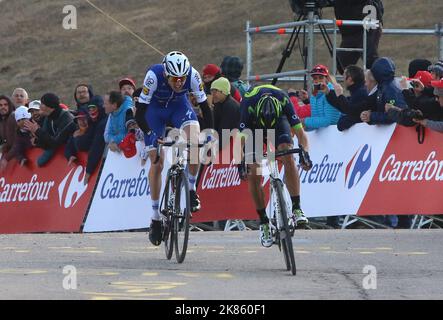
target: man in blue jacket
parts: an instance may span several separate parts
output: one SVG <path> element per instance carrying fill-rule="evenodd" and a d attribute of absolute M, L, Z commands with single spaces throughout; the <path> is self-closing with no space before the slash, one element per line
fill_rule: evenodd
<path fill-rule="evenodd" d="M 350 97 L 345 97 L 343 94 L 343 88 L 339 85 L 334 85 L 335 90 L 330 90 L 328 86 L 325 86 L 323 91 L 326 95 L 326 98 L 329 103 L 343 114 L 338 121 L 337 126 L 338 130 L 343 131 L 348 129 L 357 123 L 361 123 L 360 114 L 367 109 L 364 107 L 368 104 L 364 103 L 368 100 L 368 92 L 365 83 L 365 75 L 363 70 L 361 67 L 354 65 L 350 65 L 345 69 L 344 76 L 344 83 L 346 88 L 350 93 Z"/>
<path fill-rule="evenodd" d="M 378 89 L 375 110 L 377 111 L 372 111 L 368 110 L 361 113 L 360 117 L 362 121 L 371 125 L 380 124 L 390 124 L 394 122 L 391 120 L 385 110 L 386 104 L 391 104 L 403 109 L 407 107 L 407 105 L 401 90 L 396 86 L 394 78 L 395 78 L 395 70 L 396 70 L 394 62 L 389 58 L 384 57 L 376 60 L 370 71 L 377 83 Z"/>

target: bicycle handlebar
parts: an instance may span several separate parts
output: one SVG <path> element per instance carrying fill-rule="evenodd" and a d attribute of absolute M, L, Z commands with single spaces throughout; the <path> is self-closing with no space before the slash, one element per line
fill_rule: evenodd
<path fill-rule="evenodd" d="M 156 150 L 156 158 L 154 162 L 154 164 L 158 163 L 158 162 L 160 158 L 160 154 L 162 146 L 169 147 L 176 145 L 180 147 L 181 146 L 186 146 L 186 148 L 190 148 L 194 146 L 198 146 L 200 148 L 206 145 L 209 141 L 203 142 L 205 143 L 192 144 L 188 142 L 184 143 L 185 142 L 178 143 L 175 141 L 172 141 L 168 142 L 158 142 L 158 144 Z"/>

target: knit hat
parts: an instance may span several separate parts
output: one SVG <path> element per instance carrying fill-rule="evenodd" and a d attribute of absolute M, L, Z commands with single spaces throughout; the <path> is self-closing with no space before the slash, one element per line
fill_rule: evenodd
<path fill-rule="evenodd" d="M 224 57 L 222 62 L 220 66 L 221 70 L 221 73 L 230 81 L 236 81 L 240 78 L 243 68 L 243 62 L 239 57 L 233 56 L 227 56 L 225 57 Z"/>
<path fill-rule="evenodd" d="M 411 78 L 415 76 L 413 75 L 416 75 L 418 71 L 427 71 L 428 69 L 432 64 L 429 60 L 423 59 L 415 59 L 410 62 L 408 69 L 408 77 Z"/>
<path fill-rule="evenodd" d="M 205 65 L 202 71 L 203 76 L 208 75 L 214 76 L 214 77 L 221 72 L 221 70 L 217 65 L 213 64 L 208 64 L 206 65 Z"/>
<path fill-rule="evenodd" d="M 223 77 L 220 77 L 220 78 L 212 82 L 211 86 L 211 90 L 214 89 L 221 91 L 223 94 L 228 95 L 230 94 L 231 86 L 231 85 L 228 79 Z"/>
<path fill-rule="evenodd" d="M 15 119 L 18 123 L 19 120 L 25 119 L 29 119 L 31 118 L 31 114 L 28 112 L 28 108 L 25 106 L 19 106 L 15 111 L 14 116 L 15 114 Z"/>
<path fill-rule="evenodd" d="M 52 93 L 47 93 L 43 95 L 40 100 L 41 100 L 41 104 L 43 104 L 48 107 L 54 109 L 59 109 L 60 107 L 60 101 L 58 96 Z"/>
<path fill-rule="evenodd" d="M 119 86 L 120 90 L 124 85 L 129 85 L 133 87 L 135 91 L 136 87 L 136 85 L 134 80 L 128 77 L 126 78 L 124 78 L 119 81 Z"/>
<path fill-rule="evenodd" d="M 37 100 L 36 100 L 29 102 L 28 110 L 40 110 L 41 101 Z"/>
<path fill-rule="evenodd" d="M 432 72 L 436 73 L 439 78 L 442 78 L 443 76 L 443 61 L 441 60 L 438 61 L 438 62 L 433 65 L 432 65 L 427 69 L 431 72 Z"/>
<path fill-rule="evenodd" d="M 432 76 L 430 72 L 426 71 L 418 71 L 414 77 L 411 79 L 416 79 L 421 81 L 425 87 L 431 87 Z"/>

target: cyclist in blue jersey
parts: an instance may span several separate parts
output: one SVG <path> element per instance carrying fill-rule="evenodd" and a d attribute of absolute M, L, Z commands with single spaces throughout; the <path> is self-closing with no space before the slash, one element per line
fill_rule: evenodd
<path fill-rule="evenodd" d="M 270 230 L 269 222 L 266 212 L 265 196 L 261 182 L 260 165 L 259 160 L 256 156 L 257 150 L 255 148 L 261 147 L 265 144 L 271 144 L 278 150 L 287 150 L 293 148 L 293 135 L 297 136 L 299 145 L 304 149 L 300 164 L 304 170 L 311 170 L 312 164 L 308 152 L 308 140 L 301 123 L 295 112 L 288 96 L 283 90 L 271 85 L 261 85 L 253 88 L 246 92 L 241 103 L 241 112 L 240 129 L 243 147 L 248 139 L 252 139 L 252 154 L 245 153 L 246 160 L 238 166 L 240 176 L 243 180 L 248 179 L 248 187 L 254 201 L 260 220 L 260 241 L 263 246 L 270 247 L 273 243 Z M 305 216 L 300 206 L 300 177 L 292 154 L 280 158 L 283 163 L 285 171 L 285 183 L 290 194 L 292 202 L 292 210 L 297 226 L 308 224 L 308 220 Z M 258 141 L 257 129 L 263 130 L 263 142 Z M 275 134 L 271 135 L 270 129 L 273 129 Z"/>
<path fill-rule="evenodd" d="M 162 63 L 154 65 L 148 70 L 144 80 L 143 90 L 136 105 L 136 117 L 140 127 L 145 133 L 146 152 L 151 162 L 149 177 L 153 213 L 149 236 L 151 243 L 157 246 L 161 243 L 162 234 L 161 227 L 161 219 L 159 211 L 159 201 L 161 189 L 161 174 L 163 167 L 163 152 L 160 156 L 160 160 L 155 163 L 158 140 L 164 138 L 166 125 L 171 125 L 176 128 L 183 129 L 190 144 L 197 144 L 200 131 L 199 123 L 187 95 L 190 91 L 195 96 L 205 118 L 212 127 L 213 123 L 212 113 L 209 107 L 200 74 L 190 65 L 188 58 L 182 52 L 172 51 L 165 56 Z M 189 180 L 191 207 L 191 213 L 200 210 L 200 202 L 196 190 L 196 177 L 198 173 L 199 164 L 189 164 Z"/>

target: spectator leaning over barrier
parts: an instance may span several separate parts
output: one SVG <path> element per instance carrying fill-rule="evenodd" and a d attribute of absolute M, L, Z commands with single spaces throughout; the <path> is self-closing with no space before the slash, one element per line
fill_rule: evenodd
<path fill-rule="evenodd" d="M 29 96 L 26 90 L 22 88 L 16 88 L 13 92 L 12 97 L 12 101 L 16 107 L 23 106 L 27 106 L 29 101 Z"/>
<path fill-rule="evenodd" d="M 443 133 L 443 121 L 435 121 L 427 119 L 419 119 L 415 118 L 414 121 L 415 123 L 420 124 L 430 129 L 438 132 Z M 432 81 L 431 83 L 434 89 L 434 92 L 439 105 L 443 110 L 443 80 L 438 80 L 440 81 Z"/>
<path fill-rule="evenodd" d="M 83 84 L 78 84 L 75 89 L 74 96 L 76 102 L 77 108 L 77 110 L 73 111 L 74 115 L 79 111 L 81 110 L 86 113 L 87 113 L 87 108 L 90 102 L 93 97 L 97 97 L 95 98 L 103 100 L 101 96 L 98 96 L 94 95 L 93 89 L 91 85 L 84 84 L 82 83 Z"/>
<path fill-rule="evenodd" d="M 42 126 L 43 122 L 43 118 L 41 117 L 40 112 L 41 101 L 39 100 L 34 100 L 29 103 L 28 110 L 30 113 L 32 117 L 32 120 L 41 126 Z"/>
<path fill-rule="evenodd" d="M 119 81 L 119 87 L 120 91 L 123 96 L 129 96 L 132 98 L 136 89 L 136 85 L 134 80 L 128 77 L 124 78 Z"/>
<path fill-rule="evenodd" d="M 26 151 L 32 147 L 31 139 L 31 135 L 29 131 L 24 128 L 25 120 L 30 120 L 32 115 L 28 112 L 28 108 L 25 106 L 21 106 L 16 109 L 14 113 L 15 119 L 17 123 L 17 128 L 13 146 L 5 155 L 1 160 L 0 167 L 0 172 L 6 168 L 8 162 L 13 159 L 16 159 L 20 165 L 20 166 L 24 166 L 28 160 L 26 157 Z"/>
<path fill-rule="evenodd" d="M 432 78 L 431 74 L 426 71 L 419 71 L 411 80 L 410 84 L 405 76 L 400 82 L 400 84 L 403 90 L 402 93 L 408 105 L 406 109 L 400 109 L 388 103 L 385 107 L 389 117 L 399 124 L 406 126 L 414 126 L 417 124 L 412 120 L 415 118 L 420 119 L 424 118 L 437 121 L 443 120 L 443 110 L 440 106 L 434 94 L 434 90 L 431 84 Z M 409 87 L 411 83 L 412 88 Z"/>
<path fill-rule="evenodd" d="M 77 128 L 72 114 L 68 110 L 63 110 L 60 106 L 60 101 L 58 96 L 52 93 L 47 93 L 42 96 L 41 100 L 40 112 L 44 119 L 42 127 L 40 127 L 37 123 L 27 120 L 25 120 L 24 128 L 36 136 L 36 146 L 43 148 L 44 150 L 43 154 L 37 159 L 37 165 L 40 167 L 44 166 L 54 155 L 58 147 L 59 147 L 67 142 L 69 138 Z"/>
<path fill-rule="evenodd" d="M 240 80 L 241 75 L 243 68 L 243 64 L 242 60 L 238 57 L 234 56 L 225 56 L 220 66 L 222 75 L 230 81 L 232 86 L 239 90 L 242 97 L 243 97 L 245 93 L 249 90 L 249 86 L 247 84 Z"/>
<path fill-rule="evenodd" d="M 202 71 L 202 78 L 204 86 L 204 90 L 207 96 L 209 105 L 212 106 L 213 104 L 211 92 L 211 86 L 212 82 L 220 78 L 221 76 L 221 70 L 217 65 L 213 64 L 209 64 L 205 66 L 204 67 Z M 230 94 L 234 99 L 240 103 L 242 98 L 242 97 L 239 90 L 237 89 L 232 85 L 231 84 Z"/>
<path fill-rule="evenodd" d="M 104 105 L 106 114 L 108 114 L 108 118 L 105 129 L 104 136 L 105 143 L 109 144 L 109 149 L 114 152 L 119 152 L 122 150 L 117 146 L 120 144 L 127 134 L 126 123 L 134 117 L 133 115 L 132 106 L 133 102 L 130 96 L 123 96 L 119 91 L 112 91 L 107 95 L 105 97 L 105 101 Z"/>
<path fill-rule="evenodd" d="M 361 123 L 360 115 L 362 111 L 366 110 L 364 103 L 368 97 L 368 92 L 365 83 L 365 75 L 363 69 L 354 65 L 350 65 L 345 69 L 344 76 L 344 84 L 346 88 L 350 93 L 350 97 L 345 97 L 343 94 L 343 88 L 338 84 L 334 84 L 334 90 L 330 90 L 328 86 L 324 86 L 323 91 L 326 95 L 327 100 L 329 103 L 343 114 L 338 121 L 337 127 L 340 132 L 348 129 L 357 123 Z"/>
<path fill-rule="evenodd" d="M 385 110 L 385 105 L 388 103 L 403 109 L 407 106 L 400 89 L 395 84 L 395 63 L 390 59 L 385 57 L 377 59 L 371 69 L 371 74 L 377 83 L 376 104 L 372 110 L 370 109 L 362 112 L 360 116 L 361 120 L 371 125 L 380 124 L 390 124 L 394 122 L 393 120 L 389 118 Z"/>
<path fill-rule="evenodd" d="M 103 106 L 102 99 L 97 99 L 94 97 L 90 102 L 88 109 L 88 114 L 79 113 L 78 118 L 79 129 L 75 132 L 68 142 L 65 149 L 65 156 L 69 165 L 77 160 L 78 151 L 88 152 L 88 157 L 86 167 L 86 173 L 84 183 L 87 184 L 91 175 L 94 171 L 99 163 L 104 151 L 105 146 L 104 135 L 105 128 L 108 116 L 106 114 Z M 83 127 L 83 131 L 80 129 Z"/>
<path fill-rule="evenodd" d="M 288 88 L 288 94 L 292 103 L 294 107 L 295 112 L 299 118 L 300 119 L 304 119 L 311 116 L 311 108 L 309 103 L 307 104 L 300 104 L 299 100 L 300 98 L 300 91 L 295 89 L 290 88 L 289 90 Z"/>
<path fill-rule="evenodd" d="M 227 129 L 232 130 L 239 127 L 240 121 L 240 104 L 230 95 L 231 87 L 230 83 L 228 79 L 221 76 L 220 78 L 212 82 L 211 89 L 211 95 L 213 96 L 214 108 L 214 128 L 217 132 L 219 137 L 219 149 L 223 148 L 229 141 L 222 141 L 222 130 Z"/>
<path fill-rule="evenodd" d="M 9 97 L 4 95 L 0 95 L 0 153 L 5 153 L 9 151 L 13 144 L 14 140 L 16 124 L 13 112 L 14 114 L 15 107 L 12 101 Z"/>
<path fill-rule="evenodd" d="M 328 82 L 330 79 L 328 68 L 323 65 L 316 65 L 310 73 L 314 83 L 311 97 L 309 99 L 308 93 L 302 89 L 300 96 L 305 104 L 309 103 L 311 107 L 311 116 L 301 120 L 304 126 L 306 131 L 309 131 L 325 127 L 332 125 L 336 125 L 340 116 L 340 112 L 335 108 L 329 104 L 324 93 L 321 91 L 325 86 L 329 86 L 330 89 L 334 89 L 332 83 Z"/>

